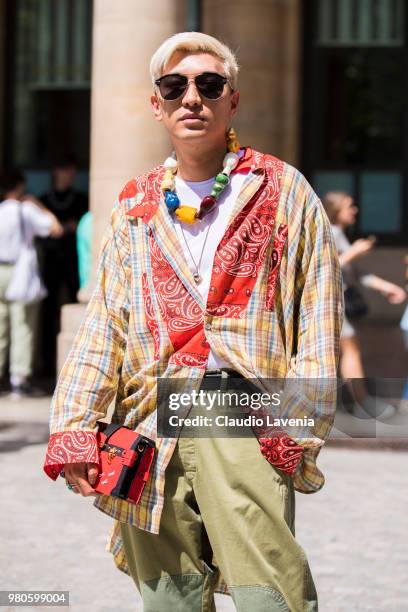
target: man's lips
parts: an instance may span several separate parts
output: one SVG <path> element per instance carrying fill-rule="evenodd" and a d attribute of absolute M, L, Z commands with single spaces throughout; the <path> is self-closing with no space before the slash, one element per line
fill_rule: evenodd
<path fill-rule="evenodd" d="M 187 113 L 180 118 L 180 121 L 186 121 L 193 120 L 204 121 L 204 117 L 191 113 Z"/>

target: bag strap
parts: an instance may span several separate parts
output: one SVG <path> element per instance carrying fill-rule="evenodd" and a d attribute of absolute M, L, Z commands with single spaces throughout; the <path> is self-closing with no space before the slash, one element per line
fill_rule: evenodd
<path fill-rule="evenodd" d="M 103 433 L 106 437 L 106 443 L 110 437 L 119 429 L 125 426 L 118 424 L 109 424 L 103 429 Z"/>
<path fill-rule="evenodd" d="M 18 205 L 19 209 L 19 217 L 20 229 L 21 243 L 25 245 L 26 246 L 28 246 L 27 243 L 25 231 L 24 219 L 23 212 L 22 208 L 23 204 L 21 201 Z"/>

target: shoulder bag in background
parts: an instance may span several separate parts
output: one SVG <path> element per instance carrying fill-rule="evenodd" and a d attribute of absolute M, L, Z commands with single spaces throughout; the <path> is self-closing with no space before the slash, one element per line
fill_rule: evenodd
<path fill-rule="evenodd" d="M 357 320 L 367 315 L 369 310 L 368 305 L 362 293 L 358 287 L 354 285 L 346 287 L 344 294 L 345 310 L 346 317 L 351 320 Z"/>

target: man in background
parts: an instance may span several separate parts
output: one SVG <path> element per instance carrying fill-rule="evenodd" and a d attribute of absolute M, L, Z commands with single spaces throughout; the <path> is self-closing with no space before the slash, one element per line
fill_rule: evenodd
<path fill-rule="evenodd" d="M 44 204 L 56 217 L 63 227 L 64 231 L 60 238 L 47 238 L 39 241 L 41 256 L 41 270 L 43 279 L 48 292 L 48 297 L 44 300 L 42 314 L 42 373 L 47 376 L 54 376 L 56 368 L 56 338 L 60 328 L 60 311 L 63 304 L 77 302 L 77 293 L 79 289 L 78 261 L 76 243 L 76 231 L 79 220 L 88 211 L 88 199 L 86 195 L 78 191 L 74 185 L 77 174 L 77 164 L 75 158 L 71 155 L 63 157 L 56 162 L 52 171 L 52 185 L 49 192 L 41 196 L 41 200 Z"/>
<path fill-rule="evenodd" d="M 52 236 L 56 239 L 62 235 L 63 229 L 56 217 L 41 204 L 36 198 L 26 193 L 26 185 L 24 175 L 17 169 L 10 169 L 0 174 L 0 393 L 11 391 L 14 399 L 30 396 L 35 397 L 43 395 L 43 391 L 32 384 L 31 379 L 33 367 L 33 349 L 37 326 L 38 298 L 31 301 L 9 297 L 8 290 L 10 283 L 15 282 L 16 267 L 23 249 L 33 249 L 34 238 Z M 21 273 L 17 278 L 23 290 L 28 289 L 27 281 L 33 280 L 30 276 Z M 7 368 L 7 361 L 9 366 L 9 378 Z"/>

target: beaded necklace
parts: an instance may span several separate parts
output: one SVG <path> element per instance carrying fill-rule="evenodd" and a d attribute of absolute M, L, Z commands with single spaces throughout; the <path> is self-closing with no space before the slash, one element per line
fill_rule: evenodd
<path fill-rule="evenodd" d="M 174 177 L 177 171 L 178 163 L 174 154 L 166 159 L 163 165 L 165 169 L 165 173 L 161 185 L 167 207 L 169 211 L 174 213 L 180 221 L 189 224 L 193 224 L 200 220 L 214 209 L 218 198 L 230 182 L 230 174 L 237 164 L 239 159 L 237 152 L 240 147 L 239 143 L 236 137 L 235 131 L 231 128 L 227 134 L 227 146 L 228 152 L 224 158 L 222 171 L 216 175 L 215 180 L 210 195 L 205 196 L 201 201 L 199 209 L 190 206 L 180 205 L 180 201 L 177 195 Z"/>

